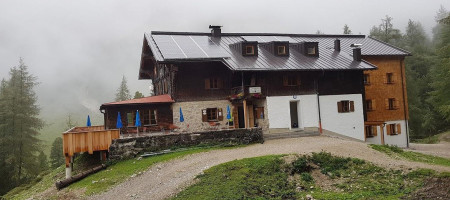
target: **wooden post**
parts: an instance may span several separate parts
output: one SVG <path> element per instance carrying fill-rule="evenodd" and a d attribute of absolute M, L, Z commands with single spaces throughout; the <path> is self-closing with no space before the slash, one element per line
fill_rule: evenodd
<path fill-rule="evenodd" d="M 384 145 L 385 144 L 384 135 L 384 126 L 386 125 L 382 124 L 380 126 L 381 132 L 380 130 L 381 134 L 381 144 Z"/>
<path fill-rule="evenodd" d="M 243 127 L 248 128 L 249 125 L 248 118 L 247 104 L 246 100 L 243 100 L 243 104 L 244 118 L 244 122 L 245 126 Z"/>

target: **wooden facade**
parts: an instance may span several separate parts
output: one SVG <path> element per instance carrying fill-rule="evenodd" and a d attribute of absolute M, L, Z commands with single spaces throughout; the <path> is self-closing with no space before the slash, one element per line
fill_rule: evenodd
<path fill-rule="evenodd" d="M 113 139 L 119 138 L 119 129 L 111 129 L 107 130 L 102 126 L 93 126 L 91 127 L 76 127 L 69 130 L 63 133 L 63 153 L 66 158 L 66 167 L 68 167 L 71 161 L 71 158 L 74 154 L 79 153 L 87 152 L 92 155 L 94 151 L 109 151 L 109 148 Z"/>
<path fill-rule="evenodd" d="M 405 70 L 404 61 L 404 57 L 372 56 L 364 56 L 365 60 L 377 66 L 378 70 L 366 71 L 364 72 L 366 81 L 365 86 L 365 105 L 367 112 L 367 121 L 383 121 L 408 120 L 408 106 L 407 102 Z"/>

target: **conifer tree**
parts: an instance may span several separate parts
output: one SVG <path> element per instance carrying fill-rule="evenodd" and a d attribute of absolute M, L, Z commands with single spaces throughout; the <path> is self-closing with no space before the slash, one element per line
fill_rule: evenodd
<path fill-rule="evenodd" d="M 143 94 L 138 91 L 136 91 L 134 97 L 134 99 L 142 98 L 145 96 Z"/>
<path fill-rule="evenodd" d="M 127 85 L 127 81 L 125 77 L 126 76 L 123 76 L 121 84 L 117 90 L 115 101 L 122 101 L 131 99 L 131 96 Z"/>
<path fill-rule="evenodd" d="M 343 34 L 347 34 L 348 35 L 352 34 L 352 32 L 347 24 L 345 24 L 343 28 L 344 32 L 343 30 Z"/>
<path fill-rule="evenodd" d="M 37 85 L 36 78 L 28 73 L 28 68 L 20 58 L 19 66 L 13 67 L 10 71 L 10 78 L 3 87 L 2 102 L 2 120 L 0 123 L 0 128 L 3 132 L 3 138 L 6 144 L 6 149 L 8 157 L 6 159 L 8 163 L 12 168 L 13 178 L 16 185 L 23 183 L 29 178 L 34 177 L 39 171 L 37 156 L 40 149 L 40 140 L 37 138 L 38 130 L 42 128 L 44 123 L 38 116 L 40 111 L 36 103 L 37 98 L 33 88 Z"/>
<path fill-rule="evenodd" d="M 61 137 L 57 137 L 52 144 L 50 156 L 50 164 L 52 168 L 56 168 L 64 164 L 64 159 L 62 148 L 63 150 L 63 142 Z"/>

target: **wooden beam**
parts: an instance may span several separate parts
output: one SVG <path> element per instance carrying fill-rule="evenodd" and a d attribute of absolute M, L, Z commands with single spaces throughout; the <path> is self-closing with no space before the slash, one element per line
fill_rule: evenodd
<path fill-rule="evenodd" d="M 246 100 L 243 100 L 243 104 L 244 118 L 244 122 L 245 126 L 243 127 L 248 128 L 249 124 L 248 117 L 247 104 Z"/>

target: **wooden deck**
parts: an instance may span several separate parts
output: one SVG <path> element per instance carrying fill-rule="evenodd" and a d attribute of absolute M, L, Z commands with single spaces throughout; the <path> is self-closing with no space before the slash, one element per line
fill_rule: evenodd
<path fill-rule="evenodd" d="M 113 139 L 118 139 L 120 136 L 119 129 L 113 129 L 105 130 L 103 126 L 93 126 L 89 127 L 75 127 L 63 133 L 63 153 L 66 158 L 66 166 L 68 166 L 70 162 L 72 156 L 76 153 L 88 152 L 89 154 L 93 154 L 94 151 L 108 151 Z"/>

